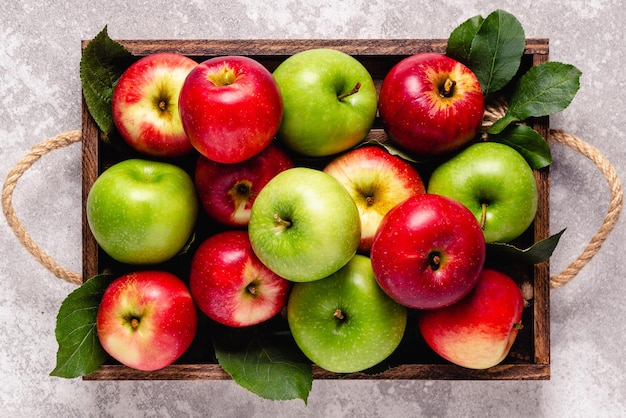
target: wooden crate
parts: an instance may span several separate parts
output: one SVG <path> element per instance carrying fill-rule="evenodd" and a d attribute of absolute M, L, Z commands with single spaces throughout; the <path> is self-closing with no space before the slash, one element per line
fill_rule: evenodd
<path fill-rule="evenodd" d="M 410 341 L 411 347 L 404 347 L 400 365 L 379 374 L 352 373 L 347 375 L 332 373 L 314 366 L 314 379 L 453 379 L 492 380 L 550 379 L 549 323 L 549 263 L 545 262 L 535 266 L 502 264 L 497 267 L 508 271 L 518 282 L 527 281 L 532 285 L 534 296 L 523 317 L 524 325 L 508 357 L 501 364 L 486 370 L 472 370 L 453 365 L 434 354 L 417 336 Z M 158 52 L 177 52 L 191 57 L 199 62 L 212 56 L 237 55 L 250 56 L 263 64 L 271 71 L 285 58 L 302 50 L 323 47 L 341 50 L 357 58 L 368 68 L 378 87 L 388 70 L 404 57 L 425 51 L 445 52 L 446 40 L 395 39 L 341 40 L 255 40 L 119 40 L 133 55 L 142 56 Z M 99 132 L 83 101 L 82 119 L 83 149 L 83 278 L 88 278 L 107 270 L 120 269 L 99 248 L 93 237 L 86 221 L 85 204 L 88 192 L 99 174 L 110 164 L 127 156 L 117 155 L 99 141 Z M 196 356 L 184 356 L 176 363 L 159 371 L 149 372 L 134 370 L 111 361 L 104 364 L 103 368 L 83 378 L 87 380 L 222 380 L 231 378 L 214 361 Z M 549 169 L 536 170 L 539 195 L 538 211 L 535 221 L 523 239 L 528 243 L 549 237 Z M 544 39 L 528 39 L 522 65 L 527 68 L 548 60 L 548 41 Z M 549 130 L 548 117 L 534 121 L 534 128 L 546 138 Z M 378 138 L 386 137 L 378 120 L 369 135 Z M 83 49 L 89 42 L 83 41 Z"/>

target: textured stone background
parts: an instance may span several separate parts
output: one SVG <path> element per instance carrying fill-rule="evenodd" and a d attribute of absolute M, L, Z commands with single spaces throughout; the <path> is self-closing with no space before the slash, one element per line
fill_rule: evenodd
<path fill-rule="evenodd" d="M 575 64 L 583 73 L 581 90 L 569 109 L 551 118 L 551 125 L 577 134 L 608 155 L 622 177 L 626 168 L 623 127 L 625 77 L 623 67 L 626 58 L 622 26 L 626 13 L 617 0 L 481 1 L 349 0 L 345 1 L 235 0 L 174 2 L 170 1 L 19 1 L 3 3 L 0 17 L 0 176 L 3 180 L 10 168 L 35 144 L 55 134 L 80 127 L 80 87 L 78 71 L 81 39 L 90 39 L 108 23 L 110 37 L 121 39 L 229 38 L 442 38 L 466 18 L 501 8 L 518 16 L 528 36 L 550 38 L 551 59 Z M 623 220 L 598 254 L 571 283 L 551 294 L 551 335 L 552 377 L 550 381 L 478 382 L 422 381 L 315 382 L 307 407 L 301 401 L 272 402 L 259 399 L 231 382 L 89 382 L 49 378 L 57 347 L 54 337 L 55 315 L 62 300 L 74 287 L 55 278 L 36 262 L 19 243 L 1 217 L 0 228 L 0 416 L 22 417 L 149 416 L 277 416 L 573 416 L 624 416 L 626 409 L 624 306 L 624 266 L 620 244 L 626 240 Z M 65 267 L 81 271 L 81 159 L 79 143 L 47 155 L 22 177 L 13 197 L 16 210 L 32 237 Z M 553 231 L 569 228 L 552 259 L 552 272 L 558 272 L 575 259 L 602 222 L 609 195 L 605 181 L 590 162 L 569 149 L 554 144 L 551 196 L 551 223 Z"/>

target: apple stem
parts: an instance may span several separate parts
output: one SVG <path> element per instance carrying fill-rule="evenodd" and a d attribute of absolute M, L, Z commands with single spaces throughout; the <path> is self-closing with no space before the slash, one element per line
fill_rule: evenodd
<path fill-rule="evenodd" d="M 428 261 L 430 268 L 434 271 L 438 270 L 441 264 L 441 256 L 438 252 L 434 252 L 430 254 Z"/>
<path fill-rule="evenodd" d="M 135 318 L 132 318 L 131 321 L 131 327 L 134 329 L 136 329 L 139 325 L 140 322 L 139 319 Z"/>
<path fill-rule="evenodd" d="M 337 308 L 334 313 L 333 316 L 338 319 L 341 320 L 343 320 L 345 317 L 341 309 L 339 308 Z"/>
<path fill-rule="evenodd" d="M 454 93 L 454 89 L 456 85 L 455 81 L 449 78 L 447 78 L 444 83 L 443 87 L 440 91 L 440 95 L 445 98 L 447 98 L 451 97 Z"/>
<path fill-rule="evenodd" d="M 161 111 L 165 111 L 167 107 L 167 105 L 165 101 L 166 100 L 161 100 L 158 105 L 158 106 Z"/>
<path fill-rule="evenodd" d="M 486 222 L 487 210 L 488 204 L 484 202 L 481 205 L 482 210 L 480 224 L 481 229 L 484 230 L 485 228 Z"/>
<path fill-rule="evenodd" d="M 357 93 L 359 90 L 361 86 L 361 82 L 357 82 L 354 88 L 349 91 L 342 94 L 337 97 L 340 101 L 347 97 Z"/>
<path fill-rule="evenodd" d="M 286 220 L 282 219 L 278 213 L 275 213 L 274 216 L 275 221 L 278 225 L 283 227 L 285 228 L 289 228 L 292 224 L 291 222 Z"/>
<path fill-rule="evenodd" d="M 255 283 L 253 282 L 246 287 L 247 292 L 254 296 L 257 294 L 257 287 Z"/>

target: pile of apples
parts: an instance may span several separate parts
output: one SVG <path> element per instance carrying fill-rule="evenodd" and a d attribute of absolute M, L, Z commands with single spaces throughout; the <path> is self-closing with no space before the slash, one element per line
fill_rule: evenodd
<path fill-rule="evenodd" d="M 509 242 L 522 234 L 533 221 L 537 207 L 537 188 L 533 171 L 519 153 L 506 145 L 478 140 L 485 107 L 481 86 L 470 68 L 442 54 L 420 53 L 395 63 L 378 88 L 365 67 L 354 57 L 333 49 L 310 49 L 288 57 L 272 72 L 249 56 L 219 56 L 200 63 L 175 53 L 156 53 L 136 61 L 121 76 L 112 96 L 112 117 L 121 136 L 140 156 L 114 164 L 99 176 L 89 193 L 86 206 L 89 226 L 104 253 L 135 270 L 116 278 L 104 293 L 97 315 L 97 334 L 104 349 L 119 362 L 136 369 L 157 370 L 177 361 L 200 330 L 198 314 L 229 327 L 249 327 L 282 315 L 298 347 L 314 363 L 329 371 L 343 373 L 362 371 L 381 363 L 397 349 L 408 327 L 417 327 L 427 345 L 444 358 L 466 368 L 485 369 L 505 359 L 520 328 L 524 302 L 521 290 L 511 277 L 485 266 L 487 241 Z M 194 251 L 188 277 L 179 277 L 159 267 L 185 250 Z M 378 115 L 390 144 L 403 152 L 365 141 Z M 189 244 L 203 216 L 218 227 L 201 242 Z M 435 165 L 426 183 L 417 161 Z M 192 155 L 194 168 L 178 166 L 179 157 Z"/>

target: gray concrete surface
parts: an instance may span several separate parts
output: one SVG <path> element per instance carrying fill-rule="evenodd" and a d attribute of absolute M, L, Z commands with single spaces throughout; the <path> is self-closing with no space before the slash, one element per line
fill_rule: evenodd
<path fill-rule="evenodd" d="M 551 293 L 552 380 L 483 382 L 461 381 L 315 381 L 307 407 L 301 401 L 275 402 L 261 400 L 230 381 L 202 382 L 90 382 L 49 377 L 57 347 L 54 336 L 55 316 L 62 301 L 74 287 L 52 276 L 18 242 L 2 217 L 0 228 L 0 416 L 21 417 L 153 416 L 288 417 L 390 416 L 605 417 L 626 416 L 624 276 L 623 244 L 626 238 L 623 218 L 598 255 L 569 284 Z M 414 1 L 398 0 L 344 1 L 234 0 L 173 2 L 169 1 L 21 1 L 3 2 L 0 17 L 0 176 L 3 180 L 11 167 L 35 144 L 55 134 L 80 127 L 80 85 L 78 69 L 81 39 L 90 39 L 107 24 L 110 36 L 119 39 L 222 38 L 442 38 L 466 18 L 501 8 L 518 16 L 529 37 L 549 37 L 552 60 L 572 63 L 582 70 L 581 90 L 569 109 L 551 118 L 551 125 L 580 136 L 608 156 L 622 177 L 626 169 L 623 126 L 626 82 L 623 22 L 626 12 L 616 0 L 572 1 Z M 17 213 L 34 239 L 64 266 L 75 271 L 81 270 L 81 159 L 80 144 L 53 152 L 34 165 L 22 178 L 15 191 L 14 202 Z M 608 189 L 602 175 L 584 158 L 561 145 L 553 145 L 554 162 L 551 173 L 551 223 L 553 231 L 569 228 L 552 259 L 552 273 L 559 272 L 574 260 L 601 224 L 608 201 Z"/>

